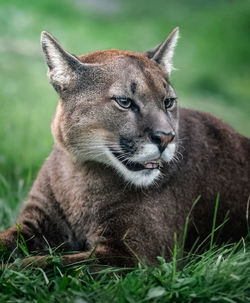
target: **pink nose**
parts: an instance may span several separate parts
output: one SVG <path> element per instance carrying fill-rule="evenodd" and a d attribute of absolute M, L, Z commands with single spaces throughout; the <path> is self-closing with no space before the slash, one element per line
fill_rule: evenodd
<path fill-rule="evenodd" d="M 153 143 L 157 145 L 161 153 L 162 153 L 170 142 L 172 142 L 175 136 L 176 135 L 172 132 L 167 133 L 160 131 L 156 131 L 150 134 L 150 138 Z"/>

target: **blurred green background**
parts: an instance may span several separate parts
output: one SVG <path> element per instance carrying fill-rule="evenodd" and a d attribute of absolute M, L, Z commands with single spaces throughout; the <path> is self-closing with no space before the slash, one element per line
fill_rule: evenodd
<path fill-rule="evenodd" d="M 181 35 L 174 60 L 177 71 L 173 72 L 171 79 L 179 97 L 180 105 L 210 112 L 223 119 L 244 135 L 250 136 L 250 1 L 232 0 L 184 0 L 180 1 L 160 0 L 91 0 L 1 0 L 0 5 L 0 206 L 8 204 L 12 209 L 24 197 L 38 170 L 49 153 L 53 144 L 53 140 L 50 134 L 50 124 L 57 102 L 57 96 L 47 81 L 46 69 L 39 42 L 41 30 L 46 30 L 52 33 L 62 44 L 69 51 L 79 55 L 88 52 L 100 49 L 118 48 L 139 51 L 149 50 L 162 41 L 175 26 L 179 25 Z M 0 220 L 4 220 L 5 215 L 0 215 Z"/>

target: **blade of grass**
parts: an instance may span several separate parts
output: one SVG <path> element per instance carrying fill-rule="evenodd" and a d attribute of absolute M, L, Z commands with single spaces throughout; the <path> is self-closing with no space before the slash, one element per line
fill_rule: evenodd
<path fill-rule="evenodd" d="M 213 246 L 214 241 L 214 237 L 215 231 L 216 221 L 218 209 L 220 195 L 218 192 L 216 199 L 215 209 L 214 211 L 213 222 L 211 234 L 210 244 L 210 248 L 209 249 L 211 250 Z"/>

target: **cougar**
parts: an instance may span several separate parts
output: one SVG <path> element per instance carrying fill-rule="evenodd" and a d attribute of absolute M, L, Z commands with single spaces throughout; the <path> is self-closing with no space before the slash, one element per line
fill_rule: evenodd
<path fill-rule="evenodd" d="M 87 259 L 90 255 L 99 259 L 101 263 L 117 266 L 129 266 L 142 259 L 149 264 L 155 264 L 158 255 L 170 260 L 176 236 L 180 238 L 186 225 L 186 218 L 189 218 L 185 249 L 190 249 L 196 239 L 205 240 L 211 232 L 215 210 L 217 204 L 216 227 L 222 225 L 217 240 L 222 242 L 235 241 L 248 234 L 247 208 L 250 192 L 250 140 L 236 132 L 227 124 L 207 113 L 177 107 L 178 98 L 169 78 L 173 69 L 172 60 L 180 31 L 176 27 L 164 41 L 153 49 L 144 53 L 116 50 L 97 51 L 81 56 L 75 56 L 65 50 L 52 35 L 44 31 L 41 36 L 42 47 L 48 67 L 48 76 L 50 81 L 60 98 L 52 124 L 52 132 L 54 139 L 54 147 L 39 173 L 33 185 L 24 208 L 17 220 L 17 224 L 0 234 L 1 242 L 9 252 L 15 249 L 20 232 L 30 252 L 37 251 L 45 254 L 49 246 L 53 248 L 58 247 L 63 251 L 72 253 L 61 258 L 62 263 L 66 264 L 74 261 Z"/>

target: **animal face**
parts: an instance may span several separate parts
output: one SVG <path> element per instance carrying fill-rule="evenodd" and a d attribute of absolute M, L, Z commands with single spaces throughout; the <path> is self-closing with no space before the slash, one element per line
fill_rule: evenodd
<path fill-rule="evenodd" d="M 100 51 L 79 57 L 74 56 L 65 51 L 51 35 L 45 32 L 42 35 L 42 44 L 49 70 L 48 74 L 52 84 L 60 96 L 58 107 L 52 125 L 52 131 L 56 142 L 79 162 L 96 161 L 112 167 L 127 181 L 137 186 L 148 186 L 160 177 L 162 166 L 174 159 L 178 140 L 178 111 L 176 94 L 168 79 L 172 68 L 171 63 L 172 53 L 178 37 L 178 29 L 171 33 L 167 39 L 153 50 L 143 54 L 119 50 Z"/>

